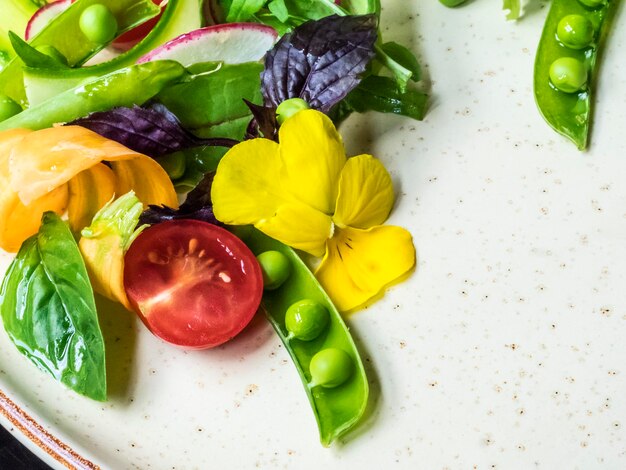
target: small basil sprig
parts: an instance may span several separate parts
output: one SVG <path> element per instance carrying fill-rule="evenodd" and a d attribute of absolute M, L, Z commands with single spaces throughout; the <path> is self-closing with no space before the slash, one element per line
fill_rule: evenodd
<path fill-rule="evenodd" d="M 5 329 L 18 350 L 39 368 L 78 393 L 99 401 L 106 400 L 105 349 L 102 334 L 99 326 L 93 293 L 83 260 L 70 230 L 57 214 L 49 212 L 44 214 L 39 232 L 24 242 L 6 274 L 0 292 L 0 309 Z"/>

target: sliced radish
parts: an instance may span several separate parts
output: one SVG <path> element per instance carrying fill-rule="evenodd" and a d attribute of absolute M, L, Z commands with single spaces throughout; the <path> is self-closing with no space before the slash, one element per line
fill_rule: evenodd
<path fill-rule="evenodd" d="M 71 4 L 73 0 L 59 0 L 46 4 L 35 12 L 27 24 L 25 32 L 25 40 L 28 41 L 46 27 L 50 21 L 68 8 Z"/>
<path fill-rule="evenodd" d="M 201 28 L 184 34 L 155 49 L 138 60 L 139 63 L 157 60 L 174 60 L 186 67 L 196 63 L 219 61 L 231 64 L 236 64 L 261 60 L 277 39 L 277 32 L 271 27 L 255 23 L 231 23 Z"/>

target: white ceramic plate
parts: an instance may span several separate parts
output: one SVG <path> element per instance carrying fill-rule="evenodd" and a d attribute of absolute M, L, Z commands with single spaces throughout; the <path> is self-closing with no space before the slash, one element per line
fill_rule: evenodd
<path fill-rule="evenodd" d="M 536 110 L 532 94 L 532 72 L 535 49 L 547 7 L 537 0 L 519 23 L 505 22 L 499 1 L 475 1 L 458 10 L 448 10 L 433 0 L 386 2 L 383 18 L 384 39 L 410 45 L 419 55 L 432 90 L 432 106 L 425 122 L 372 114 L 353 118 L 343 130 L 350 153 L 370 152 L 382 159 L 394 176 L 399 197 L 391 221 L 411 230 L 420 258 L 418 270 L 408 281 L 389 290 L 383 300 L 348 319 L 369 369 L 373 395 L 367 421 L 347 439 L 327 450 L 319 444 L 315 421 L 295 368 L 268 324 L 260 316 L 240 337 L 223 347 L 206 352 L 180 352 L 152 337 L 129 312 L 103 308 L 102 321 L 108 349 L 110 400 L 102 405 L 68 391 L 30 365 L 0 332 L 0 405 L 8 399 L 51 435 L 45 439 L 28 420 L 32 441 L 15 429 L 17 435 L 42 456 L 46 447 L 61 454 L 66 463 L 46 457 L 53 466 L 97 466 L 113 469 L 295 468 L 299 469 L 382 468 L 626 468 L 626 368 L 626 199 L 625 78 L 626 16 L 620 11 L 604 58 L 590 150 L 584 154 L 548 128 Z M 77 465 L 73 452 L 85 460 Z M 5 415 L 2 424 L 14 428 Z"/>

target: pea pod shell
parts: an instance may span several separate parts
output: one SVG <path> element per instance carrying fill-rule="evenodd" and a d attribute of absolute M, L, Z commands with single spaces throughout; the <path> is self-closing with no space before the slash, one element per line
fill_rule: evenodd
<path fill-rule="evenodd" d="M 363 415 L 367 405 L 369 390 L 367 378 L 360 356 L 347 327 L 336 309 L 309 269 L 295 252 L 287 246 L 264 235 L 254 229 L 252 233 L 245 241 L 255 254 L 273 250 L 282 252 L 292 263 L 291 275 L 279 289 L 264 292 L 262 305 L 270 322 L 278 334 L 290 355 L 300 375 L 318 424 L 321 443 L 328 447 L 332 442 L 352 429 Z M 312 299 L 326 306 L 330 315 L 329 327 L 317 338 L 311 341 L 287 340 L 288 333 L 285 326 L 285 314 L 289 306 L 305 298 Z M 335 388 L 307 387 L 311 380 L 309 365 L 312 357 L 324 348 L 338 348 L 344 350 L 352 358 L 355 369 L 347 382 Z"/>
<path fill-rule="evenodd" d="M 72 121 L 93 112 L 103 111 L 120 106 L 130 107 L 135 104 L 141 104 L 154 96 L 166 86 L 180 80 L 186 72 L 183 66 L 174 61 L 156 61 L 128 67 L 104 76 L 55 96 L 34 107 L 25 110 L 15 116 L 0 123 L 0 130 L 15 128 L 25 128 L 33 130 L 43 129 L 57 123 L 64 123 Z"/>
<path fill-rule="evenodd" d="M 553 0 L 547 16 L 535 59 L 534 76 L 534 92 L 537 105 L 544 118 L 553 129 L 573 141 L 581 151 L 587 147 L 591 116 L 591 101 L 596 79 L 598 53 L 608 31 L 617 0 L 610 1 L 606 6 L 598 9 L 589 9 L 577 0 Z M 560 57 L 571 57 L 583 62 L 589 71 L 589 77 L 587 87 L 577 93 L 565 93 L 554 89 L 549 79 L 549 70 L 552 63 Z M 589 19 L 594 26 L 595 34 L 594 43 L 588 48 L 576 50 L 566 47 L 559 42 L 556 35 L 557 25 L 562 18 L 572 14 L 579 14 Z"/>

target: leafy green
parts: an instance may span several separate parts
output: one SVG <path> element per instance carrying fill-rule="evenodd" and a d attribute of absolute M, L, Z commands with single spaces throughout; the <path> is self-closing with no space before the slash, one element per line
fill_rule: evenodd
<path fill-rule="evenodd" d="M 8 35 L 14 50 L 27 67 L 33 67 L 55 69 L 66 69 L 70 67 L 49 56 L 40 52 L 19 37 L 14 33 L 10 31 Z"/>
<path fill-rule="evenodd" d="M 376 76 L 372 75 L 365 78 L 356 89 L 351 92 L 346 99 L 347 104 L 356 112 L 375 111 L 396 114 L 410 117 L 417 120 L 423 119 L 427 108 L 427 96 L 419 91 L 413 90 L 401 90 L 393 79 L 386 77 Z M 339 113 L 346 113 L 345 108 Z M 337 119 L 343 116 L 340 114 Z"/>
<path fill-rule="evenodd" d="M 222 3 L 226 14 L 226 22 L 239 22 L 248 20 L 264 6 L 266 0 L 228 0 Z"/>
<path fill-rule="evenodd" d="M 49 212 L 43 216 L 39 233 L 26 240 L 6 273 L 0 292 L 0 309 L 5 329 L 18 350 L 39 368 L 78 393 L 103 402 L 106 398 L 105 355 L 103 338 L 99 326 L 93 293 L 83 260 L 70 230 L 57 214 Z"/>
<path fill-rule="evenodd" d="M 163 104 L 181 120 L 182 126 L 203 137 L 214 135 L 209 129 L 219 126 L 227 129 L 231 132 L 218 134 L 222 137 L 228 137 L 240 140 L 243 136 L 247 123 L 229 128 L 229 124 L 235 123 L 245 118 L 249 121 L 251 114 L 243 99 L 257 103 L 261 103 L 260 82 L 260 74 L 263 68 L 258 62 L 232 65 L 223 64 L 209 73 L 198 73 L 198 69 L 192 71 L 196 74 L 189 81 L 173 85 L 163 90 L 156 99 Z"/>
<path fill-rule="evenodd" d="M 381 50 L 396 63 L 399 64 L 411 73 L 410 79 L 415 82 L 419 82 L 421 78 L 421 69 L 416 57 L 412 52 L 405 47 L 395 42 L 387 42 L 380 46 Z"/>
<path fill-rule="evenodd" d="M 289 12 L 285 3 L 285 0 L 272 0 L 267 4 L 268 9 L 280 22 L 285 23 L 289 20 Z"/>

